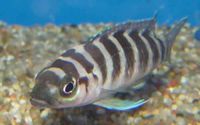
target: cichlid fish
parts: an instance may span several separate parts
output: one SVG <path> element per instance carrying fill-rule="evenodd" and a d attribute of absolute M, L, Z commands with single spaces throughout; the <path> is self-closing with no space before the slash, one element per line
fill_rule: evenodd
<path fill-rule="evenodd" d="M 135 22 L 130 22 L 118 25 L 108 29 L 97 35 L 85 43 L 74 47 L 66 51 L 52 63 L 39 72 L 35 79 L 36 83 L 31 93 L 31 102 L 34 106 L 56 108 L 63 108 L 81 106 L 91 104 L 95 104 L 110 109 L 121 110 L 125 110 L 138 107 L 144 104 L 148 99 L 141 98 L 137 100 L 122 100 L 112 95 L 118 92 L 125 91 L 135 85 L 138 80 L 140 80 L 150 73 L 155 68 L 160 64 L 168 59 L 170 54 L 170 51 L 177 35 L 182 27 L 186 23 L 186 18 L 183 19 L 173 27 L 174 28 L 161 39 L 156 35 L 155 30 L 156 21 L 154 17 L 153 19 Z"/>

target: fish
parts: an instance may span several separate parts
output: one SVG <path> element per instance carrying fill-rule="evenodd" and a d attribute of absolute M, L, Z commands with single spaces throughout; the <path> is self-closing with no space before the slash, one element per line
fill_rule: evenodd
<path fill-rule="evenodd" d="M 154 16 L 153 18 L 140 21 L 134 21 L 120 24 L 107 28 L 82 44 L 73 47 L 67 50 L 58 57 L 50 64 L 41 70 L 35 77 L 35 84 L 30 95 L 30 101 L 32 105 L 41 108 L 63 108 L 78 107 L 92 104 L 106 108 L 121 111 L 138 108 L 148 102 L 148 99 L 142 97 L 136 100 L 129 100 L 117 98 L 113 95 L 119 92 L 129 91 L 132 88 L 138 86 L 137 82 L 143 79 L 161 64 L 169 60 L 171 49 L 175 40 L 181 29 L 187 21 L 187 17 L 182 19 L 168 32 L 163 36 L 158 36 L 156 33 L 156 19 Z"/>

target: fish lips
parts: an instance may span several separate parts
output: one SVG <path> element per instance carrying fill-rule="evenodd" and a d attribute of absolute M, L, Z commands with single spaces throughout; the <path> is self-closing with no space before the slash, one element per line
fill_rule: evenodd
<path fill-rule="evenodd" d="M 35 107 L 43 108 L 48 107 L 50 107 L 50 104 L 47 102 L 46 101 L 34 98 L 31 98 L 30 100 L 31 104 Z"/>

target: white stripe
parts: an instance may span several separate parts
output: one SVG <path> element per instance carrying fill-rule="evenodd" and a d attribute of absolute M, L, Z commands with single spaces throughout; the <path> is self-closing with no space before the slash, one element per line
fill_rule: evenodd
<path fill-rule="evenodd" d="M 153 54 L 152 49 L 149 44 L 149 43 L 146 38 L 144 38 L 142 34 L 144 31 L 140 31 L 138 35 L 139 35 L 139 36 L 142 40 L 147 48 L 148 54 L 149 56 L 148 61 L 148 65 L 146 73 L 149 73 L 149 70 L 150 72 L 153 66 Z"/>
<path fill-rule="evenodd" d="M 127 32 L 123 32 L 125 33 L 123 34 L 126 39 L 128 40 L 131 45 L 132 49 L 134 53 L 134 59 L 135 57 L 134 62 L 134 72 L 132 76 L 132 79 L 136 79 L 137 77 L 140 73 L 140 67 L 139 54 L 138 49 L 135 43 L 132 38 L 131 38 Z"/>
<path fill-rule="evenodd" d="M 57 59 L 60 59 L 64 61 L 70 62 L 74 65 L 77 70 L 79 74 L 79 77 L 82 77 L 87 75 L 87 73 L 84 67 L 77 61 L 70 57 L 65 57 L 61 56 Z"/>
<path fill-rule="evenodd" d="M 79 45 L 81 46 L 77 46 L 77 47 L 73 49 L 77 50 L 75 51 L 81 53 L 85 58 L 86 60 L 90 62 L 90 63 L 94 65 L 94 67 L 92 73 L 96 75 L 98 78 L 99 85 L 101 82 L 102 84 L 102 75 L 99 65 L 97 63 L 89 53 L 85 50 L 83 45 Z"/>
<path fill-rule="evenodd" d="M 125 83 L 124 78 L 125 80 L 125 73 L 126 59 L 125 54 L 122 47 L 118 41 L 113 35 L 114 34 L 110 35 L 109 35 L 108 39 L 110 39 L 114 45 L 115 45 L 119 52 L 118 55 L 119 53 L 120 61 L 120 71 L 119 78 L 116 83 L 112 83 L 116 85 L 112 86 L 112 87 L 116 88 L 120 86 L 120 84 L 124 84 Z"/>
<path fill-rule="evenodd" d="M 62 69 L 54 67 L 51 67 L 45 70 L 46 71 L 50 71 L 54 72 L 58 77 L 59 75 L 60 80 L 61 79 L 65 76 L 65 73 Z"/>
<path fill-rule="evenodd" d="M 111 56 L 107 50 L 101 42 L 99 42 L 99 39 L 96 40 L 92 43 L 97 47 L 98 47 L 101 52 L 103 55 L 105 59 L 107 71 L 106 70 L 107 74 L 107 78 L 105 79 L 105 83 L 103 83 L 103 86 L 106 88 L 110 88 L 111 84 L 110 83 L 112 79 L 113 65 L 112 57 Z"/>
<path fill-rule="evenodd" d="M 150 34 L 149 36 L 151 37 L 156 44 L 157 48 L 159 52 L 159 62 L 157 63 L 160 63 L 162 59 L 162 55 L 161 46 L 159 42 L 154 36 L 154 34 Z"/>

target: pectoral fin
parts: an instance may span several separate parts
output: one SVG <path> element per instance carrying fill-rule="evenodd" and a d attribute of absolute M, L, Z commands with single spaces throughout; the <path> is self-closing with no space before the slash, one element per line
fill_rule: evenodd
<path fill-rule="evenodd" d="M 141 99 L 136 101 L 128 100 L 124 100 L 117 98 L 109 98 L 107 99 L 101 100 L 94 103 L 94 104 L 108 109 L 117 110 L 123 111 L 124 110 L 134 109 L 137 108 L 141 106 L 149 100 Z"/>

